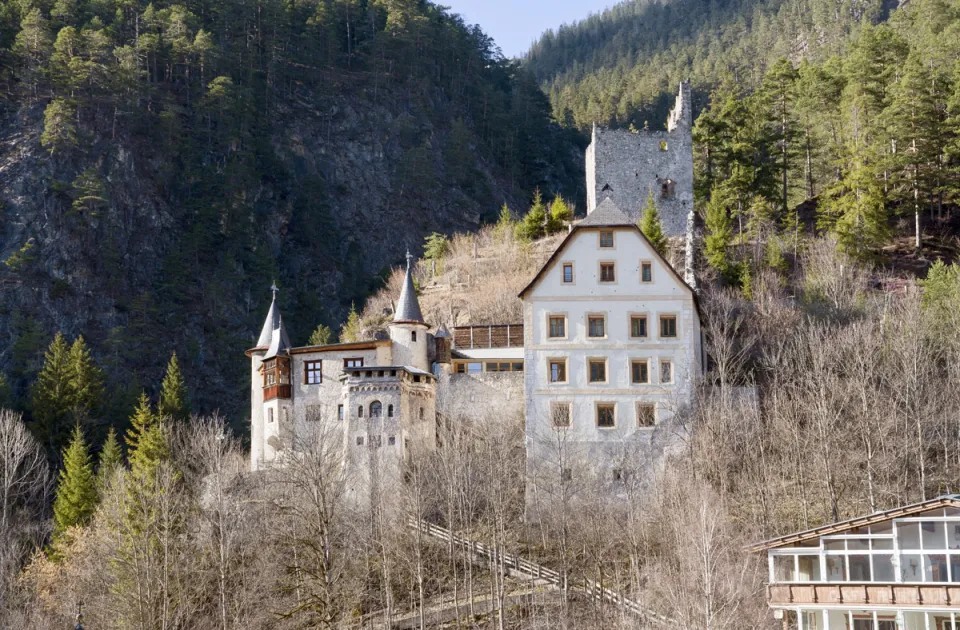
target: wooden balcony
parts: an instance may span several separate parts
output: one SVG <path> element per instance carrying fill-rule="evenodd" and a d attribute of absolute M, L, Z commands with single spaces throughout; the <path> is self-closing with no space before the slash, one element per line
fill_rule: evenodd
<path fill-rule="evenodd" d="M 453 334 L 455 347 L 461 349 L 523 347 L 523 324 L 484 325 L 462 326 L 454 328 Z"/>
<path fill-rule="evenodd" d="M 832 604 L 878 606 L 932 606 L 940 607 L 954 605 L 960 606 L 960 584 L 908 584 L 886 583 L 814 583 L 772 584 L 767 586 L 768 604 L 772 606 L 792 606 L 812 604 Z"/>
<path fill-rule="evenodd" d="M 291 399 L 291 386 L 288 384 L 279 384 L 265 387 L 264 390 L 264 402 L 279 398 L 282 399 Z"/>

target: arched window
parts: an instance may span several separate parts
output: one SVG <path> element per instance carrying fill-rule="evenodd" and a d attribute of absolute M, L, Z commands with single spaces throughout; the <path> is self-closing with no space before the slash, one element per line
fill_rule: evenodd
<path fill-rule="evenodd" d="M 387 409 L 387 416 L 392 418 L 393 416 L 394 418 L 394 405 L 390 404 Z"/>
<path fill-rule="evenodd" d="M 370 404 L 370 418 L 377 418 L 382 416 L 382 405 L 379 401 L 375 401 Z"/>

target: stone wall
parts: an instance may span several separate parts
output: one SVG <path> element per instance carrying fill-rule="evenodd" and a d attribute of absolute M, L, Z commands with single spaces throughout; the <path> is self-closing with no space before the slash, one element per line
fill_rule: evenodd
<path fill-rule="evenodd" d="M 592 141 L 586 152 L 587 195 L 588 213 L 607 197 L 611 198 L 622 211 L 632 218 L 639 220 L 648 194 L 653 193 L 659 209 L 665 232 L 671 237 L 685 234 L 687 217 L 693 206 L 692 114 L 688 84 L 682 83 L 675 106 L 668 120 L 668 130 L 631 132 L 627 130 L 614 130 L 594 127 Z M 669 191 L 664 194 L 664 185 Z"/>

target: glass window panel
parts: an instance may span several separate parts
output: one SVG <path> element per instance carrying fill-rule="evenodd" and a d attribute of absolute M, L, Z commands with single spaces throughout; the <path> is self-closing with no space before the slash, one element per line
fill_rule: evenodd
<path fill-rule="evenodd" d="M 572 264 L 563 264 L 563 283 L 569 283 L 573 282 L 573 268 Z"/>
<path fill-rule="evenodd" d="M 826 559 L 827 581 L 832 582 L 846 581 L 846 577 L 845 556 L 839 555 L 834 556 L 827 556 Z"/>
<path fill-rule="evenodd" d="M 960 522 L 948 522 L 945 524 L 948 537 L 948 548 L 955 550 L 960 550 Z"/>
<path fill-rule="evenodd" d="M 828 540 L 830 539 L 824 541 L 824 549 L 834 551 L 839 550 L 845 550 L 845 540 Z"/>
<path fill-rule="evenodd" d="M 850 539 L 847 541 L 848 549 L 851 550 L 869 550 L 869 539 Z"/>
<path fill-rule="evenodd" d="M 872 548 L 875 550 L 893 550 L 893 539 L 872 539 Z"/>
<path fill-rule="evenodd" d="M 924 564 L 924 582 L 947 582 L 948 578 L 946 556 L 942 554 L 926 554 L 923 556 Z"/>
<path fill-rule="evenodd" d="M 851 554 L 849 557 L 849 580 L 856 582 L 866 582 L 871 581 L 869 555 L 855 555 Z"/>
<path fill-rule="evenodd" d="M 892 555 L 882 554 L 876 554 L 872 556 L 873 564 L 873 582 L 895 582 L 895 576 Z"/>
<path fill-rule="evenodd" d="M 900 565 L 901 581 L 906 582 L 922 582 L 923 578 L 921 558 L 919 554 L 904 554 L 900 556 Z"/>
<path fill-rule="evenodd" d="M 647 336 L 647 318 L 645 317 L 636 316 L 631 318 L 631 336 L 637 338 L 642 338 Z"/>
<path fill-rule="evenodd" d="M 789 582 L 794 581 L 795 563 L 795 556 L 774 556 L 774 582 Z"/>
<path fill-rule="evenodd" d="M 523 370 L 523 363 L 521 362 L 517 362 L 512 364 L 512 371 L 517 372 L 522 372 Z"/>
<path fill-rule="evenodd" d="M 944 549 L 945 541 L 945 522 L 924 522 L 920 523 L 921 527 L 922 540 L 924 550 L 929 549 L 933 550 Z"/>
<path fill-rule="evenodd" d="M 807 556 L 798 556 L 798 581 L 807 582 L 817 582 L 821 581 L 819 556 Z"/>
<path fill-rule="evenodd" d="M 898 630 L 896 621 L 892 619 L 879 619 L 878 622 L 877 630 Z"/>
<path fill-rule="evenodd" d="M 641 278 L 642 282 L 652 282 L 652 265 L 649 263 L 642 263 L 642 267 Z"/>
<path fill-rule="evenodd" d="M 605 319 L 602 317 L 590 317 L 588 321 L 589 327 L 589 337 L 605 337 Z"/>
<path fill-rule="evenodd" d="M 474 363 L 468 363 L 467 366 L 468 373 L 478 373 L 482 372 L 482 364 L 478 362 Z"/>
<path fill-rule="evenodd" d="M 886 521 L 884 522 L 871 525 L 869 529 L 871 534 L 893 534 L 893 525 L 892 521 Z"/>
<path fill-rule="evenodd" d="M 949 555 L 949 561 L 951 566 L 952 578 L 952 582 L 956 583 L 960 583 L 960 555 Z"/>
<path fill-rule="evenodd" d="M 899 549 L 904 550 L 916 550 L 920 549 L 920 540 L 919 527 L 918 523 L 897 523 L 897 541 Z"/>

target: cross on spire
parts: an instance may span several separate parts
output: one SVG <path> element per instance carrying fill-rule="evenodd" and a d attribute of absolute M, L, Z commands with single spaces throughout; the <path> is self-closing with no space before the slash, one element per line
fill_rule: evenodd
<path fill-rule="evenodd" d="M 278 293 L 279 289 L 276 285 L 275 281 L 274 280 L 270 288 L 270 289 L 273 295 L 273 300 L 275 301 L 277 293 Z"/>
<path fill-rule="evenodd" d="M 409 248 L 408 247 L 406 253 L 407 269 L 411 269 L 413 261 L 413 257 L 409 250 Z"/>

